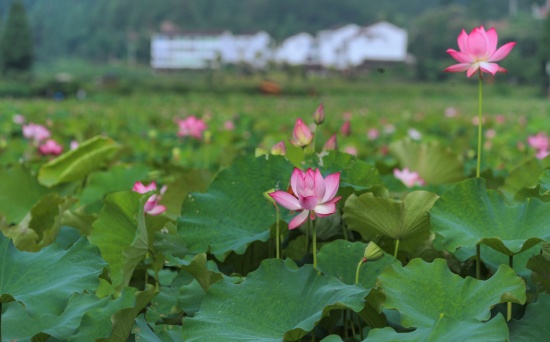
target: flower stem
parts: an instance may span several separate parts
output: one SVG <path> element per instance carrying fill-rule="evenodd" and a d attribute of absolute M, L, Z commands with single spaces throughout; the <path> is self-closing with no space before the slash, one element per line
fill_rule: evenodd
<path fill-rule="evenodd" d="M 512 317 L 512 302 L 507 302 L 507 321 L 510 321 Z M 510 255 L 509 258 L 509 267 L 513 269 L 513 255 Z"/>
<path fill-rule="evenodd" d="M 363 257 L 359 262 L 357 267 L 356 272 L 355 284 L 358 284 L 359 280 L 360 266 L 361 268 L 362 264 L 366 261 Z"/>
<path fill-rule="evenodd" d="M 397 258 L 398 251 L 399 245 L 400 240 L 398 238 L 395 243 L 394 258 Z"/>
<path fill-rule="evenodd" d="M 280 259 L 280 224 L 279 226 L 280 213 L 279 209 L 277 205 L 275 205 L 276 211 L 276 258 L 279 259 Z"/>
<path fill-rule="evenodd" d="M 480 68 L 479 73 L 479 87 L 478 110 L 478 144 L 477 159 L 476 178 L 480 177 L 481 158 L 482 150 L 482 125 L 483 121 L 482 110 L 482 72 Z"/>
<path fill-rule="evenodd" d="M 317 269 L 317 252 L 316 233 L 316 227 L 315 220 L 311 220 L 312 226 L 312 232 L 313 250 L 313 256 L 314 268 Z"/>
<path fill-rule="evenodd" d="M 316 124 L 315 129 L 315 131 L 313 135 L 312 148 L 313 151 L 311 152 L 315 153 L 316 151 L 316 144 L 317 136 L 319 127 L 320 126 Z"/>
<path fill-rule="evenodd" d="M 480 257 L 481 259 L 480 252 L 480 244 L 476 244 L 476 279 L 480 280 L 479 279 L 481 278 L 480 273 L 480 267 L 481 262 Z"/>

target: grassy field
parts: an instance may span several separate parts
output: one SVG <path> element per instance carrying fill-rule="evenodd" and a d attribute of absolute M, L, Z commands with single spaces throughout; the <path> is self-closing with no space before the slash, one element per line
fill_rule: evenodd
<path fill-rule="evenodd" d="M 252 153 L 257 146 L 268 149 L 279 140 L 288 141 L 295 121 L 299 117 L 310 123 L 312 114 L 320 103 L 324 103 L 327 119 L 318 135 L 317 144 L 321 144 L 333 134 L 337 133 L 344 120 L 344 113 L 350 113 L 353 134 L 348 137 L 340 135 L 338 141 L 340 147 L 353 146 L 364 159 L 380 157 L 384 146 L 394 141 L 407 137 L 411 128 L 422 134 L 422 141 L 437 141 L 454 149 L 457 154 L 467 156 L 475 145 L 477 130 L 471 120 L 477 115 L 477 80 L 465 80 L 458 75 L 451 81 L 438 84 L 422 84 L 399 82 L 377 75 L 370 78 L 346 79 L 326 77 L 295 78 L 289 79 L 282 74 L 271 77 L 279 81 L 282 87 L 281 95 L 262 95 L 258 89 L 262 76 L 234 77 L 227 75 L 214 75 L 215 82 L 208 88 L 210 74 L 176 74 L 160 76 L 141 71 L 132 75 L 140 86 L 131 87 L 129 91 L 120 91 L 120 84 L 131 85 L 132 77 L 126 77 L 110 85 L 96 86 L 84 100 L 72 96 L 60 101 L 41 98 L 0 100 L 4 136 L 13 130 L 12 115 L 23 114 L 29 122 L 50 123 L 55 136 L 66 145 L 72 140 L 82 141 L 99 134 L 107 135 L 124 144 L 140 159 L 164 160 L 172 157 L 174 146 L 188 151 L 188 158 L 197 147 L 177 139 L 175 120 L 191 115 L 206 119 L 212 135 L 212 145 L 222 144 L 234 147 L 230 153 L 215 147 L 211 148 L 212 157 L 222 166 L 228 165 L 238 153 Z M 550 110 L 547 99 L 541 97 L 535 87 L 518 87 L 498 83 L 498 79 L 485 81 L 483 106 L 486 122 L 485 129 L 495 129 L 496 134 L 488 148 L 499 151 L 487 160 L 488 165 L 494 167 L 511 162 L 516 162 L 529 155 L 530 150 L 518 151 L 518 144 L 526 144 L 527 136 L 548 129 L 547 120 Z M 371 128 L 380 131 L 379 138 L 370 140 L 366 134 Z M 446 117 L 444 111 L 449 108 L 456 109 L 457 117 Z M 223 125 L 228 121 L 235 123 L 235 131 L 226 131 Z M 196 77 L 196 87 L 192 87 L 189 78 Z"/>

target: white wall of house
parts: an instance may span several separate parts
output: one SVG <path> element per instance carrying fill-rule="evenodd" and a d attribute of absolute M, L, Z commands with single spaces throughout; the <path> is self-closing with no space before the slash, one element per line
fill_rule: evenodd
<path fill-rule="evenodd" d="M 327 30 L 319 31 L 317 38 L 318 56 L 319 62 L 323 67 L 330 68 L 335 68 L 342 69 L 347 67 L 347 58 L 345 54 L 345 48 L 344 43 L 352 37 L 356 35 L 361 30 L 360 26 L 353 24 L 349 24 L 333 30 Z"/>
<path fill-rule="evenodd" d="M 306 65 L 314 59 L 315 43 L 315 39 L 311 34 L 303 32 L 292 36 L 285 39 L 275 52 L 275 61 L 278 63 L 284 63 L 292 65 Z"/>
<path fill-rule="evenodd" d="M 357 66 L 366 61 L 382 61 L 405 62 L 407 58 L 407 31 L 386 22 L 381 22 L 376 24 L 363 28 L 358 34 L 347 41 L 345 45 L 347 59 L 350 66 Z"/>

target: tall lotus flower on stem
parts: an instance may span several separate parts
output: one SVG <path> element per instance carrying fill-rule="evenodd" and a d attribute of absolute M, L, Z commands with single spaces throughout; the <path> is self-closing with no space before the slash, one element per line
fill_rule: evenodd
<path fill-rule="evenodd" d="M 308 218 L 312 222 L 314 267 L 317 268 L 316 243 L 316 234 L 315 221 L 316 216 L 325 217 L 336 213 L 336 203 L 342 198 L 339 196 L 335 197 L 339 187 L 340 176 L 339 172 L 331 174 L 324 179 L 319 169 L 314 170 L 310 168 L 305 172 L 295 167 L 290 179 L 292 193 L 280 190 L 268 194 L 280 205 L 290 210 L 300 212 L 300 214 L 293 218 L 289 223 L 289 229 L 294 229 L 304 223 Z"/>
<path fill-rule="evenodd" d="M 484 72 L 494 75 L 498 72 L 506 72 L 506 69 L 500 67 L 497 63 L 506 57 L 515 45 L 515 42 L 510 42 L 497 49 L 498 37 L 496 30 L 493 27 L 486 31 L 484 27 L 480 26 L 472 30 L 468 35 L 465 30 L 460 33 L 457 40 L 459 51 L 452 49 L 446 50 L 458 63 L 447 68 L 443 71 L 450 72 L 461 72 L 465 71 L 468 78 L 477 72 L 479 76 L 478 119 L 478 139 L 477 160 L 476 177 L 480 177 L 481 152 L 482 140 L 482 81 Z M 480 280 L 480 245 L 476 244 L 476 278 Z"/>

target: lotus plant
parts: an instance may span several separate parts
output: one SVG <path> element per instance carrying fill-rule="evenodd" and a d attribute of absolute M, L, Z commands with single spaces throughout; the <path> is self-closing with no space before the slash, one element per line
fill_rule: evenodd
<path fill-rule="evenodd" d="M 331 174 L 324 179 L 319 169 L 314 170 L 310 168 L 305 172 L 297 168 L 295 168 L 291 176 L 291 193 L 286 191 L 278 190 L 268 194 L 280 205 L 290 210 L 300 212 L 300 214 L 294 217 L 289 223 L 289 229 L 294 229 L 303 224 L 309 218 L 313 226 L 313 244 L 314 266 L 317 267 L 316 248 L 316 233 L 314 220 L 317 216 L 322 217 L 330 216 L 336 212 L 336 204 L 341 198 L 341 196 L 336 196 L 339 186 L 340 176 L 339 172 Z"/>
<path fill-rule="evenodd" d="M 42 144 L 38 147 L 38 150 L 41 155 L 52 155 L 56 156 L 61 154 L 63 150 L 63 147 L 53 139 L 48 139 L 47 141 Z"/>
<path fill-rule="evenodd" d="M 190 136 L 197 139 L 202 139 L 202 134 L 207 128 L 207 126 L 203 120 L 198 118 L 194 116 L 190 116 L 183 120 L 176 120 L 179 127 L 178 136 L 181 137 Z"/>
<path fill-rule="evenodd" d="M 486 31 L 484 27 L 480 26 L 472 30 L 468 35 L 465 30 L 460 33 L 457 40 L 459 51 L 452 49 L 446 50 L 458 63 L 447 68 L 443 71 L 450 72 L 461 72 L 465 71 L 468 78 L 477 72 L 479 76 L 478 89 L 478 142 L 477 157 L 476 178 L 480 177 L 481 160 L 482 132 L 483 119 L 482 112 L 482 88 L 483 72 L 494 75 L 498 72 L 505 72 L 507 71 L 496 63 L 505 58 L 516 44 L 515 42 L 510 42 L 497 49 L 498 37 L 496 30 L 493 27 Z M 480 280 L 480 265 L 481 261 L 480 250 L 480 245 L 476 244 L 476 278 Z"/>
<path fill-rule="evenodd" d="M 49 138 L 51 135 L 50 131 L 45 127 L 44 126 L 32 123 L 27 124 L 29 125 L 23 125 L 22 129 L 23 135 L 24 137 L 28 139 L 32 139 L 34 143 L 38 143 L 43 141 Z"/>
<path fill-rule="evenodd" d="M 395 168 L 393 171 L 394 176 L 401 181 L 404 185 L 408 187 L 419 186 L 425 185 L 425 182 L 420 176 L 417 172 L 411 171 L 407 168 L 405 168 L 402 170 Z"/>
<path fill-rule="evenodd" d="M 303 121 L 301 118 L 298 118 L 295 124 L 293 131 L 293 135 L 290 141 L 294 146 L 305 148 L 307 146 L 312 142 L 313 138 L 313 134 L 310 129 Z"/>
<path fill-rule="evenodd" d="M 532 147 L 536 149 L 537 153 L 536 152 L 536 157 L 539 159 L 543 159 L 550 154 L 550 138 L 545 134 L 541 132 L 536 135 L 528 137 L 528 144 Z"/>
<path fill-rule="evenodd" d="M 157 215 L 161 214 L 166 211 L 166 206 L 159 204 L 161 197 L 165 192 L 168 187 L 164 186 L 160 190 L 160 194 L 154 194 L 149 197 L 146 202 L 144 206 L 144 211 L 151 215 Z M 151 182 L 149 185 L 145 185 L 139 181 L 134 184 L 132 191 L 143 194 L 157 190 L 157 186 L 155 182 Z"/>

